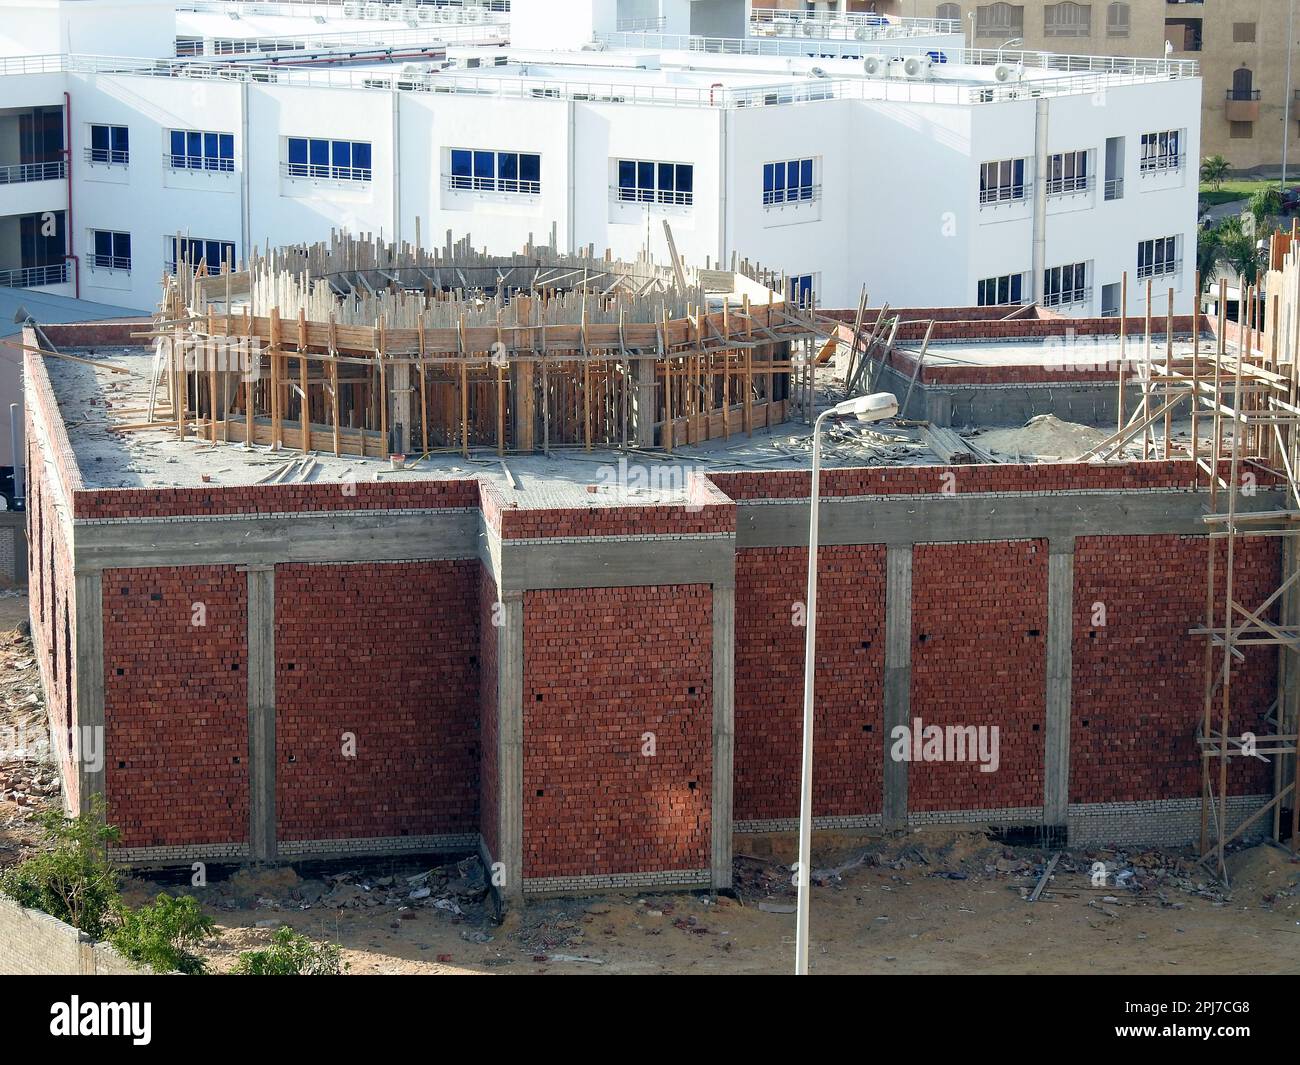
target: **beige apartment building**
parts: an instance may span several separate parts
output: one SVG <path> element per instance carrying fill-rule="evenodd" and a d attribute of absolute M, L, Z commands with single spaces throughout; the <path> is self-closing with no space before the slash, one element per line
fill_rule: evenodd
<path fill-rule="evenodd" d="M 1281 168 L 1285 135 L 1288 173 L 1300 181 L 1300 61 L 1292 48 L 1292 77 L 1288 79 L 1288 35 L 1294 46 L 1300 35 L 1300 0 L 1095 0 L 1091 2 L 1028 0 L 1024 3 L 922 0 L 773 0 L 768 6 L 823 12 L 875 12 L 888 15 L 959 20 L 974 47 L 996 48 L 1008 40 L 1023 39 L 1025 49 L 1097 55 L 1160 57 L 1169 41 L 1173 57 L 1199 60 L 1203 74 L 1202 156 L 1222 154 L 1236 172 L 1275 175 Z M 1288 18 L 1296 15 L 1288 34 Z"/>

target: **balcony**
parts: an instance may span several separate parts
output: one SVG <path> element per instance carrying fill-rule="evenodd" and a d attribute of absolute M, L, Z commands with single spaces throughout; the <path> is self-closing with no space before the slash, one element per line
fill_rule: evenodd
<path fill-rule="evenodd" d="M 62 180 L 66 173 L 64 160 L 60 159 L 55 161 L 6 165 L 0 165 L 0 185 L 56 180 Z"/>
<path fill-rule="evenodd" d="M 1258 121 L 1260 113 L 1260 102 L 1261 94 L 1260 90 L 1242 90 L 1230 89 L 1226 91 L 1225 116 L 1226 120 L 1232 122 L 1253 122 Z"/>
<path fill-rule="evenodd" d="M 0 287 L 19 288 L 35 288 L 66 283 L 68 279 L 68 270 L 67 261 L 59 263 L 37 266 L 0 269 Z"/>

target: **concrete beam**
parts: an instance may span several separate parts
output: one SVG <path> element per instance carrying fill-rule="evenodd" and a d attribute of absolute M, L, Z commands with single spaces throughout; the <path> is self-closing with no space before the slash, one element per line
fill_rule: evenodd
<path fill-rule="evenodd" d="M 247 643 L 248 647 L 247 694 L 249 756 L 248 761 L 250 805 L 249 854 L 254 861 L 271 861 L 277 858 L 276 803 L 275 611 L 275 579 L 274 567 L 248 567 Z"/>
<path fill-rule="evenodd" d="M 910 724 L 910 687 L 911 679 L 913 550 L 910 544 L 889 545 L 886 552 L 886 591 L 884 705 L 882 825 L 889 830 L 906 828 L 908 813 L 908 762 L 891 757 L 893 729 Z"/>
<path fill-rule="evenodd" d="M 1074 555 L 1074 539 L 1066 537 L 1049 541 L 1048 578 L 1048 615 L 1046 639 L 1046 679 L 1044 757 L 1044 825 L 1065 827 L 1068 822 L 1070 725 L 1071 721 Z"/>
<path fill-rule="evenodd" d="M 503 903 L 521 902 L 523 897 L 523 678 L 524 671 L 523 618 L 524 605 L 522 592 L 501 592 L 502 624 L 498 632 L 497 661 L 498 708 L 497 751 L 498 781 L 498 852 L 493 858 L 504 865 L 505 879 L 500 888 Z"/>
<path fill-rule="evenodd" d="M 105 795 L 105 765 L 108 755 L 105 744 L 104 644 L 102 579 L 98 573 L 74 577 L 76 678 L 75 685 L 76 714 L 72 722 L 76 730 L 73 740 L 79 791 L 80 809 L 74 813 L 89 813 L 93 795 Z"/>
<path fill-rule="evenodd" d="M 683 538 L 606 540 L 595 538 L 540 543 L 501 541 L 501 577 L 503 590 L 644 586 L 730 581 L 734 570 L 735 541 L 730 535 L 695 539 Z"/>
<path fill-rule="evenodd" d="M 729 889 L 732 884 L 732 839 L 734 776 L 734 684 L 735 594 L 734 581 L 714 583 L 712 593 L 713 634 L 712 657 L 713 718 L 711 835 L 712 839 L 712 886 L 715 891 Z"/>

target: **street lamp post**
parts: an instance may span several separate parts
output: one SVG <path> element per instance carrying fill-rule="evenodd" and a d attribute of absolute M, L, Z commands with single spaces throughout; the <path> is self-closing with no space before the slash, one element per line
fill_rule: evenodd
<path fill-rule="evenodd" d="M 1003 49 L 1013 46 L 1024 46 L 1024 38 L 1017 37 L 1004 42 L 997 48 L 997 62 L 1001 65 Z"/>
<path fill-rule="evenodd" d="M 898 413 L 898 399 L 888 392 L 845 400 L 816 417 L 813 427 L 813 455 L 811 479 L 808 565 L 808 582 L 805 612 L 806 637 L 802 745 L 802 761 L 796 923 L 796 975 L 808 975 L 808 933 L 812 813 L 813 720 L 818 531 L 821 429 L 827 418 L 853 415 L 860 421 L 878 421 L 892 417 Z"/>

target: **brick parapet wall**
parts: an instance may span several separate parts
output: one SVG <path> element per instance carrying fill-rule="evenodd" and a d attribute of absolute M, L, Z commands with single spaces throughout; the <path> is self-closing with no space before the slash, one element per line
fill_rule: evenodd
<path fill-rule="evenodd" d="M 25 908 L 11 899 L 0 896 L 0 975 L 46 976 L 51 975 L 137 975 L 141 973 L 107 944 L 94 941 L 74 927 L 38 910 Z"/>

